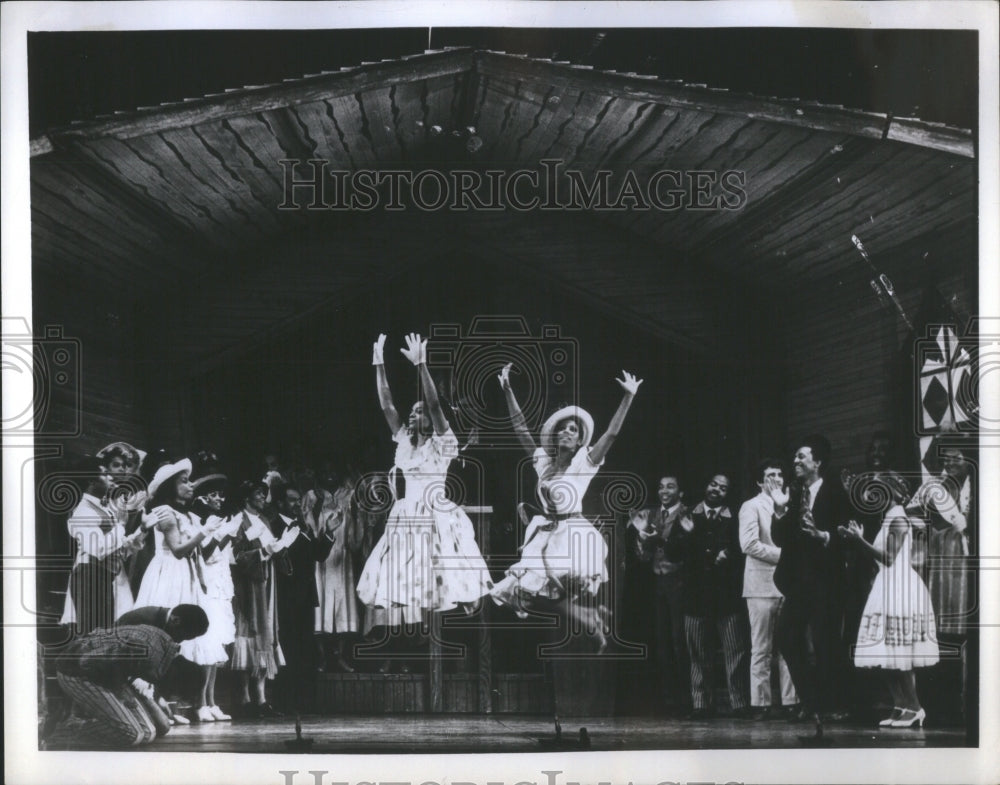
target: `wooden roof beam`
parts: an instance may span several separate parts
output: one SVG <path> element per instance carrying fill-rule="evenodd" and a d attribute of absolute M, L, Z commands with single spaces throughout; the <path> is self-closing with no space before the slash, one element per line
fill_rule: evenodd
<path fill-rule="evenodd" d="M 537 79 L 549 83 L 557 79 L 567 87 L 579 90 L 598 91 L 638 101 L 650 101 L 667 106 L 748 118 L 878 140 L 890 139 L 971 158 L 975 157 L 972 131 L 910 118 L 895 118 L 889 115 L 792 99 L 782 99 L 730 92 L 726 90 L 665 80 L 656 77 L 581 69 L 577 66 L 489 51 L 477 51 L 474 55 L 476 69 L 480 74 L 517 79 Z"/>
<path fill-rule="evenodd" d="M 51 151 L 59 139 L 90 139 L 110 136 L 119 139 L 128 139 L 168 130 L 293 106 L 399 84 L 467 72 L 472 69 L 472 51 L 466 47 L 432 52 L 396 60 L 364 65 L 260 87 L 242 88 L 136 111 L 52 131 L 31 141 L 31 155 L 39 155 Z"/>

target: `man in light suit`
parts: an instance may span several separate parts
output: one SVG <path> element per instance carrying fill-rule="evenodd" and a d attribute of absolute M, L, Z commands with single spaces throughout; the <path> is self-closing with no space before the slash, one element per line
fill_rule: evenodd
<path fill-rule="evenodd" d="M 799 702 L 784 658 L 778 655 L 774 640 L 775 629 L 783 598 L 774 583 L 773 574 L 782 550 L 774 545 L 771 535 L 771 525 L 775 504 L 765 488 L 768 481 L 784 487 L 783 469 L 779 460 L 766 458 L 759 463 L 756 480 L 761 492 L 743 504 L 738 514 L 740 546 L 746 557 L 743 587 L 743 596 L 746 600 L 749 618 L 751 638 L 750 688 L 751 706 L 755 708 L 757 718 L 774 718 L 779 712 L 772 708 L 771 679 L 773 658 L 777 654 L 781 693 L 780 705 L 788 710 Z"/>

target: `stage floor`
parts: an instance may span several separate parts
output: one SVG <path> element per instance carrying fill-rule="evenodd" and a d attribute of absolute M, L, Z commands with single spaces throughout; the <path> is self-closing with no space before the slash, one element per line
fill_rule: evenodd
<path fill-rule="evenodd" d="M 538 739 L 552 739 L 555 731 L 551 720 L 539 716 L 440 716 L 302 716 L 302 736 L 313 741 L 308 752 L 350 754 L 421 753 L 514 753 L 548 751 Z M 811 733 L 809 724 L 721 719 L 698 721 L 643 717 L 589 718 L 567 717 L 562 720 L 563 739 L 575 743 L 581 727 L 587 728 L 592 750 L 803 748 L 799 737 Z M 161 752 L 287 753 L 286 740 L 295 739 L 294 719 L 244 720 L 179 726 L 143 750 Z M 962 728 L 882 729 L 850 723 L 829 724 L 824 731 L 831 748 L 965 747 L 965 732 Z M 73 742 L 62 729 L 57 729 L 45 747 L 50 750 L 89 749 Z"/>

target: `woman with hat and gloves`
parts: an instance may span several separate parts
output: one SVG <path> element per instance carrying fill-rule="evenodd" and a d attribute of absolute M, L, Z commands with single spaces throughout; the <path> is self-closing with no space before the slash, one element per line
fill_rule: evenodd
<path fill-rule="evenodd" d="M 203 605 L 204 583 L 198 549 L 211 532 L 211 528 L 201 526 L 189 509 L 193 496 L 193 486 L 190 479 L 192 465 L 188 458 L 159 467 L 149 485 L 152 511 L 165 513 L 156 527 L 156 552 L 145 573 L 136 600 L 137 606 L 151 606 L 172 607 L 179 604 Z"/>
<path fill-rule="evenodd" d="M 533 517 L 527 527 L 520 560 L 509 568 L 506 575 L 492 590 L 493 599 L 499 604 L 510 605 L 522 619 L 530 608 L 553 610 L 577 621 L 597 640 L 600 652 L 607 646 L 604 632 L 608 613 L 604 606 L 594 606 L 594 599 L 602 583 L 607 581 L 607 547 L 602 535 L 582 514 L 582 501 L 590 482 L 596 474 L 621 427 L 634 397 L 643 380 L 623 371 L 623 379 L 615 379 L 625 393 L 606 432 L 590 447 L 594 426 L 590 413 L 575 405 L 561 408 L 549 417 L 542 426 L 540 447 L 536 445 L 509 382 L 510 363 L 497 376 L 506 399 L 514 430 L 522 445 L 532 456 L 538 478 L 537 493 L 543 511 Z"/>
<path fill-rule="evenodd" d="M 188 659 L 201 665 L 203 676 L 198 702 L 197 719 L 202 722 L 232 719 L 215 702 L 215 686 L 218 667 L 228 662 L 229 657 L 226 648 L 235 641 L 235 625 L 233 607 L 233 583 L 230 566 L 232 555 L 232 544 L 238 524 L 230 517 L 222 514 L 227 477 L 216 470 L 214 454 L 202 453 L 198 455 L 199 462 L 198 477 L 192 482 L 195 499 L 191 510 L 203 526 L 208 526 L 212 531 L 201 544 L 201 566 L 205 587 L 203 607 L 210 621 L 209 629 L 205 634 L 182 645 L 181 653 Z M 223 523 L 216 528 L 217 521 Z"/>
<path fill-rule="evenodd" d="M 406 335 L 407 347 L 399 351 L 416 367 L 425 399 L 414 404 L 405 425 L 396 410 L 387 380 L 383 357 L 386 335 L 382 334 L 372 347 L 380 405 L 396 445 L 394 466 L 390 476 L 392 484 L 401 483 L 405 488 L 397 493 L 384 532 L 366 562 L 357 587 L 358 598 L 389 626 L 423 622 L 427 611 L 444 611 L 460 607 L 469 614 L 492 585 L 489 572 L 475 540 L 473 525 L 465 512 L 445 495 L 445 480 L 449 464 L 458 454 L 458 442 L 444 414 L 437 391 L 426 364 L 426 342 L 417 334 Z"/>
<path fill-rule="evenodd" d="M 206 603 L 200 546 L 220 524 L 221 520 L 203 527 L 189 508 L 193 497 L 193 486 L 190 479 L 192 465 L 190 459 L 185 458 L 178 461 L 161 465 L 156 471 L 148 487 L 152 511 L 161 513 L 162 517 L 155 530 L 155 553 L 144 574 L 136 600 L 137 607 L 147 606 L 172 607 L 183 604 L 195 605 L 204 608 Z M 199 665 L 208 664 L 200 654 L 192 651 L 192 641 L 187 641 L 181 654 Z M 208 634 L 212 634 L 210 619 Z"/>
<path fill-rule="evenodd" d="M 245 481 L 236 494 L 243 510 L 235 516 L 236 536 L 233 545 L 234 563 L 233 567 L 235 634 L 231 663 L 232 670 L 239 672 L 242 697 L 240 715 L 245 718 L 270 717 L 279 715 L 266 700 L 265 681 L 274 678 L 285 663 L 279 640 L 276 606 L 275 568 L 287 574 L 291 568 L 284 552 L 299 535 L 298 527 L 289 527 L 280 538 L 276 538 L 264 514 L 269 487 L 263 481 Z M 252 678 L 255 686 L 255 701 L 251 703 L 249 685 Z"/>

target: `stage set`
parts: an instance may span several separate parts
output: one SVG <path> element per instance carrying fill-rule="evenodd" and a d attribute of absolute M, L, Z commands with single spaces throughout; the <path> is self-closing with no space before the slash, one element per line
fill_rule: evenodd
<path fill-rule="evenodd" d="M 386 369 L 403 413 L 419 395 L 411 368 L 398 353 L 410 331 L 429 337 L 427 360 L 461 447 L 447 484 L 472 521 L 493 582 L 517 559 L 525 528 L 516 505 L 533 497 L 534 476 L 510 425 L 497 375 L 507 362 L 533 430 L 559 405 L 584 405 L 602 433 L 618 405 L 622 368 L 643 379 L 628 418 L 582 505 L 607 541 L 609 579 L 599 595 L 611 613 L 614 644 L 602 657 L 540 658 L 549 631 L 487 601 L 470 616 L 433 617 L 440 637 L 422 671 L 377 673 L 375 653 L 352 672 L 300 674 L 307 697 L 278 717 L 176 726 L 149 748 L 164 751 L 284 752 L 300 722 L 305 751 L 350 753 L 727 748 L 795 748 L 812 731 L 808 723 L 728 717 L 724 678 L 716 676 L 720 717 L 667 718 L 649 662 L 654 606 L 627 543 L 631 511 L 653 506 L 663 473 L 677 474 L 692 505 L 713 473 L 728 472 L 732 512 L 757 492 L 752 468 L 767 454 L 789 459 L 804 433 L 825 434 L 836 466 L 862 471 L 873 433 L 890 432 L 910 472 L 940 472 L 933 437 L 968 424 L 954 398 L 965 361 L 957 349 L 978 306 L 976 115 L 914 117 L 906 106 L 850 108 L 850 97 L 719 89 L 678 79 L 657 55 L 678 31 L 563 31 L 547 50 L 536 30 L 521 49 L 516 34 L 435 30 L 431 51 L 421 30 L 348 35 L 325 73 L 287 73 L 285 80 L 180 96 L 168 92 L 148 105 L 107 116 L 64 117 L 33 129 L 31 147 L 33 319 L 48 361 L 68 346 L 72 372 L 58 377 L 37 421 L 36 478 L 40 683 L 52 713 L 41 721 L 45 749 L 81 749 L 72 735 L 45 722 L 65 709 L 51 657 L 66 640 L 59 625 L 73 553 L 65 525 L 74 502 L 54 489 L 69 481 L 67 458 L 119 440 L 178 456 L 213 450 L 233 484 L 261 477 L 264 457 L 332 463 L 360 474 L 389 469 L 394 449 L 375 396 L 372 342 L 386 333 Z M 893 703 L 873 676 L 870 716 L 830 722 L 823 738 L 830 747 L 953 747 L 977 744 L 978 658 L 974 641 L 955 637 L 950 655 L 918 677 L 929 718 L 923 729 L 877 729 L 875 719 Z M 36 87 L 57 43 L 65 53 L 99 35 L 104 46 L 138 53 L 144 34 L 29 34 Z M 975 74 L 975 34 L 897 30 L 894 45 L 969 54 Z M 233 47 L 224 33 L 177 33 L 184 46 Z M 940 348 L 923 378 L 921 349 L 927 342 Z M 780 31 L 756 31 L 761 48 Z"/>

